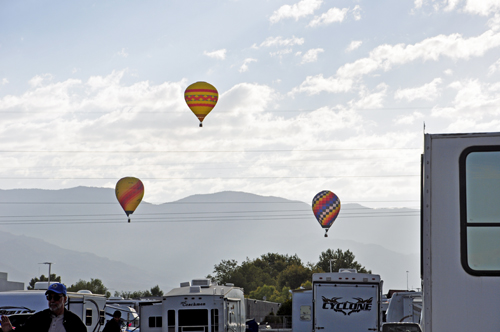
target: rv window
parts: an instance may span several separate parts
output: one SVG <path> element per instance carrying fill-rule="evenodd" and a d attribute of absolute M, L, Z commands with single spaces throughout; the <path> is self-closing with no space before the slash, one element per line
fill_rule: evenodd
<path fill-rule="evenodd" d="M 151 328 L 158 327 L 156 328 L 161 328 L 162 326 L 162 317 L 160 316 L 150 316 L 149 319 L 149 327 Z"/>
<path fill-rule="evenodd" d="M 208 309 L 186 309 L 184 310 L 178 310 L 178 326 L 185 331 L 187 329 L 182 327 L 196 326 L 199 327 L 204 326 L 208 326 Z"/>
<path fill-rule="evenodd" d="M 500 252 L 500 146 L 489 146 L 479 147 L 475 146 L 465 150 L 460 157 L 460 183 L 461 247 L 462 265 L 469 274 L 476 275 L 500 275 L 500 256 L 496 253 Z"/>
<path fill-rule="evenodd" d="M 86 326 L 91 326 L 92 324 L 92 309 L 87 308 L 86 311 L 86 317 L 85 322 Z"/>
<path fill-rule="evenodd" d="M 300 306 L 300 320 L 310 321 L 311 319 L 311 306 L 305 305 L 304 306 Z"/>
<path fill-rule="evenodd" d="M 175 310 L 168 310 L 167 315 L 168 319 L 167 323 L 168 327 L 168 332 L 175 332 Z"/>
<path fill-rule="evenodd" d="M 211 321 L 212 327 L 211 331 L 214 332 L 218 332 L 219 330 L 219 318 L 218 309 L 211 309 Z"/>

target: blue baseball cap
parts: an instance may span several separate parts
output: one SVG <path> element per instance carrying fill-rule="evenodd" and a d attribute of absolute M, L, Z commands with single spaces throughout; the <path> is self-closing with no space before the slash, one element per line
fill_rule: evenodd
<path fill-rule="evenodd" d="M 51 284 L 45 294 L 47 294 L 50 292 L 51 292 L 64 295 L 65 297 L 67 293 L 65 285 L 61 283 L 54 283 L 52 284 Z"/>

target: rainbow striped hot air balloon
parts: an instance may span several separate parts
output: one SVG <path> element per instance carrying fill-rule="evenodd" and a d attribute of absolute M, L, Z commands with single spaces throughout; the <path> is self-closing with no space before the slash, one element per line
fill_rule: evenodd
<path fill-rule="evenodd" d="M 130 218 L 129 215 L 133 213 L 142 200 L 144 193 L 144 186 L 142 182 L 138 179 L 134 177 L 124 177 L 117 182 L 115 189 L 115 193 L 118 200 L 123 209 L 128 217 L 128 222 L 130 222 Z"/>
<path fill-rule="evenodd" d="M 325 237 L 328 237 L 328 231 L 330 227 L 333 223 L 337 217 L 340 211 L 341 203 L 339 199 L 332 191 L 324 190 L 315 195 L 312 202 L 312 208 L 315 216 L 321 226 L 321 227 L 325 229 Z"/>
<path fill-rule="evenodd" d="M 192 84 L 187 87 L 184 94 L 185 100 L 188 106 L 195 115 L 196 115 L 200 122 L 199 126 L 202 127 L 202 123 L 205 117 L 209 114 L 216 104 L 218 100 L 218 92 L 216 88 L 210 84 L 205 82 L 197 82 Z"/>

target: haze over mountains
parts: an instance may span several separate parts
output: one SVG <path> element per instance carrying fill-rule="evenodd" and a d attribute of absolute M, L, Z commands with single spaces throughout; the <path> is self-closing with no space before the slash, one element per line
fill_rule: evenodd
<path fill-rule="evenodd" d="M 131 223 L 127 223 L 127 219 L 116 200 L 113 188 L 76 187 L 71 189 L 53 190 L 26 189 L 0 190 L 0 253 L 0 271 L 9 273 L 9 280 L 28 283 L 31 278 L 48 272 L 47 266 L 38 263 L 52 261 L 52 272 L 62 276 L 64 282 L 69 285 L 81 279 L 99 278 L 112 292 L 119 291 L 147 290 L 158 284 L 166 292 L 180 283 L 212 273 L 214 266 L 223 260 L 234 259 L 240 263 L 246 259 L 253 259 L 270 252 L 292 255 L 296 254 L 305 262 L 317 262 L 319 255 L 329 248 L 351 250 L 359 263 L 381 276 L 384 281 L 384 288 L 419 288 L 419 244 L 420 234 L 418 211 L 413 209 L 370 209 L 357 204 L 344 204 L 338 218 L 330 229 L 328 238 L 323 237 L 323 232 L 312 213 L 310 203 L 292 201 L 277 197 L 267 197 L 241 192 L 226 192 L 190 196 L 178 201 L 156 205 L 143 202 L 131 217 Z"/>

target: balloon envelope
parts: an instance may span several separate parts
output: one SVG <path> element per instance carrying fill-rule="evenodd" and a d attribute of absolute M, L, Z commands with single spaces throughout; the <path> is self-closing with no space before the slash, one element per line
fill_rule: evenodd
<path fill-rule="evenodd" d="M 324 190 L 320 192 L 313 198 L 312 205 L 313 212 L 321 227 L 328 229 L 333 223 L 337 217 L 340 211 L 341 205 L 339 198 L 331 191 Z"/>
<path fill-rule="evenodd" d="M 216 104 L 218 100 L 218 92 L 215 87 L 208 83 L 204 82 L 196 82 L 187 87 L 184 94 L 185 100 L 188 106 L 195 115 L 196 115 L 200 122 L 200 127 L 202 126 L 202 122 L 207 115 L 209 114 Z"/>
<path fill-rule="evenodd" d="M 138 179 L 133 177 L 124 177 L 117 182 L 115 189 L 115 193 L 118 200 L 123 209 L 128 216 L 133 213 L 142 200 L 144 193 L 144 186 L 142 182 Z"/>

